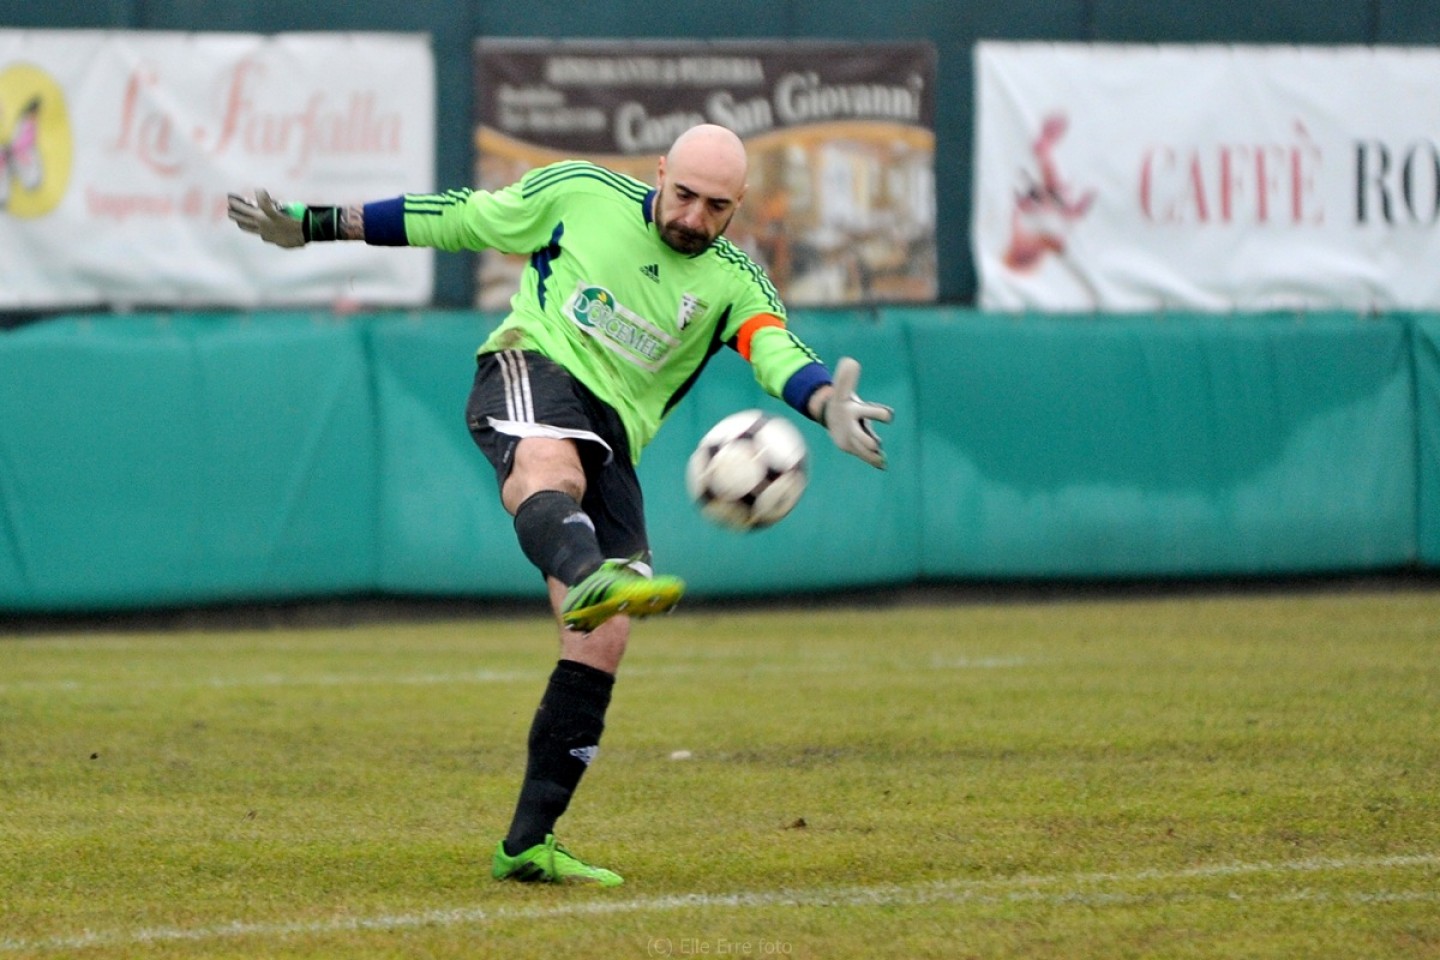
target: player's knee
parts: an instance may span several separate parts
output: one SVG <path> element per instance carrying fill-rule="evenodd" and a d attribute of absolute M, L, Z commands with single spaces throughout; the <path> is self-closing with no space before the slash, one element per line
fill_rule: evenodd
<path fill-rule="evenodd" d="M 534 438 L 523 441 L 518 445 L 510 474 L 505 483 L 504 497 L 508 505 L 517 505 L 535 493 L 544 490 L 557 490 L 580 502 L 586 490 L 584 470 L 573 442 Z"/>
<path fill-rule="evenodd" d="M 568 495 L 578 503 L 584 495 L 583 477 L 578 474 L 574 476 L 563 476 L 552 479 L 550 489 L 555 489 Z"/>
<path fill-rule="evenodd" d="M 502 493 L 506 505 L 512 513 L 522 503 L 535 494 L 545 491 L 556 491 L 567 495 L 578 503 L 584 495 L 586 487 L 583 471 L 577 466 L 573 469 L 552 464 L 545 468 L 534 464 L 522 466 L 519 462 L 505 482 Z"/>

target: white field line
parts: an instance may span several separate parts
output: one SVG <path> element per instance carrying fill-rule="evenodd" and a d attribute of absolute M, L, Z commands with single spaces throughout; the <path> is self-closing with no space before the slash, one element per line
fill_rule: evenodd
<path fill-rule="evenodd" d="M 485 925 L 505 921 L 630 914 L 669 913 L 710 908 L 751 909 L 823 906 L 883 907 L 970 903 L 985 904 L 1024 903 L 1092 908 L 1112 905 L 1174 903 L 1201 899 L 1193 893 L 1148 890 L 1139 893 L 1105 892 L 1104 886 L 1156 884 L 1250 876 L 1276 876 L 1352 872 L 1379 872 L 1440 867 L 1440 853 L 1370 858 L 1312 858 L 1293 861 L 1218 864 L 1184 869 L 1021 876 L 986 880 L 952 880 L 909 885 L 891 884 L 727 893 L 701 893 L 619 899 L 587 899 L 579 902 L 518 907 L 462 907 L 396 914 L 336 917 L 328 920 L 287 922 L 232 922 L 200 927 L 165 927 L 104 932 L 91 931 L 46 939 L 0 939 L 0 952 L 48 952 L 98 948 L 123 948 L 165 943 L 193 943 L 242 938 L 272 939 L 342 933 Z M 1247 903 L 1337 902 L 1361 906 L 1410 902 L 1440 902 L 1440 891 L 1328 893 L 1304 890 L 1265 895 L 1231 893 L 1212 895 Z"/>
<path fill-rule="evenodd" d="M 480 670 L 454 672 L 388 675 L 342 674 L 258 674 L 246 676 L 220 676 L 156 680 L 47 680 L 0 682 L 0 692 L 73 692 L 89 690 L 140 689 L 231 689 L 235 688 L 416 686 L 482 684 L 532 681 L 544 674 L 535 670 Z M 622 667 L 622 677 L 668 676 L 703 673 L 708 676 L 718 673 L 763 674 L 809 674 L 842 672 L 856 670 L 854 663 L 800 661 L 742 664 L 707 663 Z M 964 670 L 984 670 L 1014 668 L 1028 664 L 1024 658 L 950 658 L 894 665 L 897 669 Z"/>

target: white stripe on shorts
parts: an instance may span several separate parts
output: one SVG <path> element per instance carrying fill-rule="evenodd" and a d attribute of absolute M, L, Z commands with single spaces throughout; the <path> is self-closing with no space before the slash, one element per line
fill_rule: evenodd
<path fill-rule="evenodd" d="M 533 423 L 535 418 L 527 364 L 523 352 L 519 350 L 504 350 L 497 354 L 506 391 L 506 405 L 508 417 L 512 422 Z"/>
<path fill-rule="evenodd" d="M 487 424 L 497 432 L 520 438 L 534 437 L 591 441 L 601 446 L 606 452 L 605 462 L 609 463 L 614 457 L 614 449 L 598 435 L 590 431 L 561 428 L 532 422 L 524 422 L 487 417 Z"/>

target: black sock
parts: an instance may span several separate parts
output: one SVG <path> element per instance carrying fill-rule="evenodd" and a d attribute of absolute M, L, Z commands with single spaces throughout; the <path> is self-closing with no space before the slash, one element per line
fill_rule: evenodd
<path fill-rule="evenodd" d="M 584 773 L 597 752 L 615 676 L 576 661 L 560 660 L 552 673 L 530 730 L 527 768 L 513 820 L 504 845 L 510 856 L 543 842 L 565 810 Z"/>
<path fill-rule="evenodd" d="M 577 583 L 601 565 L 605 558 L 598 544 L 593 523 L 573 497 L 559 490 L 544 490 L 531 495 L 517 508 L 514 518 L 514 526 L 519 543 L 527 558 L 546 575 L 553 577 L 568 585 Z"/>

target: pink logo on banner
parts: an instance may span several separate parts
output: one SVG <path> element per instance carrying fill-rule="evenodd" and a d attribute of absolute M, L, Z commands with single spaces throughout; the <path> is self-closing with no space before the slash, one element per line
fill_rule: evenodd
<path fill-rule="evenodd" d="M 1062 178 L 1054 155 L 1055 147 L 1068 130 L 1068 118 L 1063 114 L 1055 113 L 1046 118 L 1032 148 L 1038 179 L 1035 170 L 1022 169 L 1021 175 L 1027 182 L 1026 188 L 1016 192 L 1011 219 L 1011 237 L 1003 258 L 1006 267 L 1015 272 L 1030 272 L 1037 268 L 1047 254 L 1064 254 L 1065 238 L 1075 222 L 1084 217 L 1095 200 L 1096 191 L 1089 190 L 1077 196 L 1071 185 Z"/>

